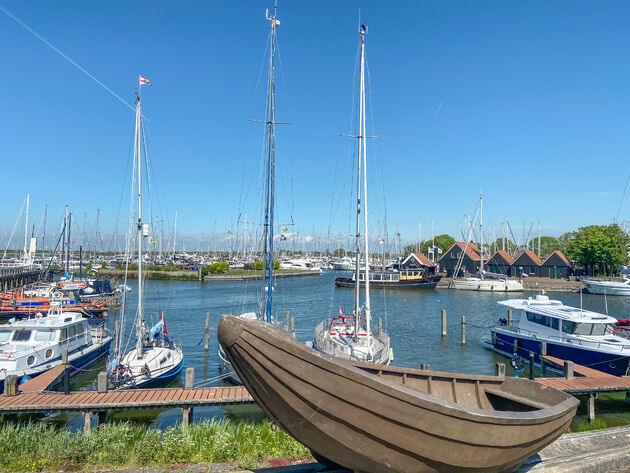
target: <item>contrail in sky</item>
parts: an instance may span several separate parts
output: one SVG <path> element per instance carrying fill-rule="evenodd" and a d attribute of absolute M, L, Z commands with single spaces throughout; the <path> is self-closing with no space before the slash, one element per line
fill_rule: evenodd
<path fill-rule="evenodd" d="M 434 118 L 435 117 L 440 113 L 443 103 L 443 100 L 441 100 L 434 114 Z"/>
<path fill-rule="evenodd" d="M 65 54 L 44 38 L 1 5 L 0 6 L 0 10 L 16 22 L 57 53 L 98 84 L 104 89 L 133 111 L 136 109 L 133 107 L 117 94 L 76 62 Z"/>

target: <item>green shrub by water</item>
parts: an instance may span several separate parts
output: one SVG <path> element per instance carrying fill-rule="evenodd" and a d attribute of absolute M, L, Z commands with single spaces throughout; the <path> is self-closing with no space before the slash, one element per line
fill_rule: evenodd
<path fill-rule="evenodd" d="M 281 458 L 311 459 L 310 451 L 305 447 L 268 421 L 257 423 L 222 420 L 195 423 L 188 427 L 180 426 L 163 430 L 157 430 L 127 423 L 117 424 L 104 424 L 87 436 L 80 432 L 74 434 L 48 425 L 7 426 L 0 429 L 0 471 L 31 471 L 89 469 L 127 467 L 159 467 L 182 463 L 234 463 L 236 467 L 249 468 L 260 466 L 268 459 Z"/>

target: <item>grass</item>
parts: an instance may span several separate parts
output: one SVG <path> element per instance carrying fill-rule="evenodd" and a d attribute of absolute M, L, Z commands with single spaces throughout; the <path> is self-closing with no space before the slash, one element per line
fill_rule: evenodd
<path fill-rule="evenodd" d="M 624 392 L 620 393 L 604 393 L 598 394 L 595 403 L 595 421 L 591 423 L 588 419 L 587 408 L 587 403 L 588 397 L 584 396 L 577 396 L 581 401 L 576 415 L 574 418 L 568 431 L 571 432 L 578 432 L 625 426 L 630 425 L 630 411 L 626 403 L 626 397 Z"/>
<path fill-rule="evenodd" d="M 128 423 L 104 424 L 87 436 L 81 432 L 73 433 L 47 425 L 6 426 L 0 430 L 0 471 L 89 470 L 109 468 L 164 467 L 178 464 L 197 463 L 233 463 L 236 468 L 253 468 L 264 466 L 269 459 L 278 458 L 312 459 L 309 450 L 267 420 L 259 423 L 222 420 L 196 423 L 188 427 L 177 426 L 162 431 Z"/>

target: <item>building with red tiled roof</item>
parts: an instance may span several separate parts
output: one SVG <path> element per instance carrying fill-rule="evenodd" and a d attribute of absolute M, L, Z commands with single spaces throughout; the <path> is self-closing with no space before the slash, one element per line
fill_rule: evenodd
<path fill-rule="evenodd" d="M 423 254 L 414 252 L 409 255 L 402 261 L 401 266 L 404 269 L 421 269 L 425 271 L 425 274 L 433 275 L 436 271 L 436 265 L 432 262 Z"/>
<path fill-rule="evenodd" d="M 447 273 L 447 277 L 452 277 L 459 260 L 461 257 L 462 261 L 460 272 L 464 272 L 472 274 L 479 272 L 480 268 L 480 250 L 471 242 L 455 242 L 451 248 L 443 254 L 439 261 L 440 270 Z"/>
<path fill-rule="evenodd" d="M 540 272 L 541 277 L 548 277 L 554 279 L 568 278 L 573 272 L 573 266 L 566 257 L 560 250 L 555 250 L 541 263 Z"/>
<path fill-rule="evenodd" d="M 515 259 L 506 251 L 502 250 L 497 250 L 487 262 L 484 262 L 484 269 L 489 272 L 506 275 L 507 276 L 511 276 L 511 267 Z"/>
<path fill-rule="evenodd" d="M 538 256 L 530 250 L 526 250 L 518 256 L 511 265 L 511 274 L 514 276 L 519 276 L 524 273 L 530 276 L 540 277 L 540 267 L 542 262 Z"/>

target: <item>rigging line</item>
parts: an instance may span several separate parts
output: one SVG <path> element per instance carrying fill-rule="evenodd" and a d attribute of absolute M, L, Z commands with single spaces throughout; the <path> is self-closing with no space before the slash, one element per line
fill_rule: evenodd
<path fill-rule="evenodd" d="M 76 62 L 57 48 L 31 28 L 10 12 L 5 7 L 0 4 L 0 10 L 33 35 L 61 56 L 94 81 L 104 89 L 130 109 L 135 111 L 135 108 L 133 107 L 103 83 Z"/>
<path fill-rule="evenodd" d="M 618 221 L 618 219 L 622 205 L 630 180 L 630 173 L 629 173 L 626 181 L 622 195 L 620 200 L 619 205 L 615 219 L 615 221 Z"/>
<path fill-rule="evenodd" d="M 7 244 L 3 254 L 3 259 L 5 259 L 7 254 L 8 248 L 15 232 L 17 225 L 21 218 L 24 208 L 26 201 L 26 196 L 23 201 L 21 209 L 15 223 L 11 234 L 8 240 L 7 239 Z"/>

